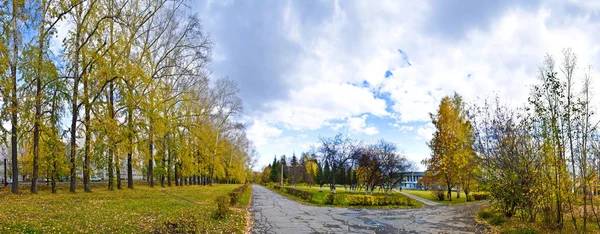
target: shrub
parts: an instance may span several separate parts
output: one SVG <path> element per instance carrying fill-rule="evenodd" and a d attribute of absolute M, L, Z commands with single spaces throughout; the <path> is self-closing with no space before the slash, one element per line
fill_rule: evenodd
<path fill-rule="evenodd" d="M 330 193 L 328 194 L 326 194 L 324 198 L 324 204 L 332 205 L 337 204 L 336 201 L 338 201 L 339 198 L 337 198 L 338 196 L 334 194 Z"/>
<path fill-rule="evenodd" d="M 230 197 L 230 204 L 231 206 L 235 206 L 238 202 L 241 197 L 241 193 L 240 193 L 236 191 L 229 193 Z"/>
<path fill-rule="evenodd" d="M 497 216 L 492 216 L 488 221 L 489 224 L 496 226 L 498 226 L 504 223 L 505 221 L 504 217 L 503 216 L 499 216 L 495 215 Z"/>
<path fill-rule="evenodd" d="M 347 196 L 346 199 L 348 200 L 348 204 L 352 206 L 369 206 L 371 205 L 370 196 L 365 195 L 363 196 L 359 195 L 356 195 L 352 196 Z"/>
<path fill-rule="evenodd" d="M 291 188 L 285 188 L 285 191 L 288 193 L 301 198 L 308 201 L 312 201 L 313 194 L 309 192 L 300 190 L 299 189 Z"/>
<path fill-rule="evenodd" d="M 538 232 L 538 231 L 532 228 L 528 227 L 519 227 L 521 228 L 516 228 L 509 230 L 507 230 L 500 233 L 504 234 L 537 234 Z"/>
<path fill-rule="evenodd" d="M 354 206 L 376 206 L 399 205 L 404 205 L 413 206 L 412 202 L 408 199 L 406 199 L 399 197 L 380 196 L 362 195 L 351 195 L 346 197 L 349 205 Z"/>
<path fill-rule="evenodd" d="M 432 193 L 433 197 L 440 201 L 444 201 L 446 198 L 446 192 L 442 190 L 434 190 L 436 191 L 432 191 Z"/>
<path fill-rule="evenodd" d="M 229 209 L 230 199 L 226 196 L 220 196 L 216 198 L 217 204 L 217 210 L 215 216 L 220 219 L 221 218 L 225 218 L 228 213 L 229 213 Z"/>
<path fill-rule="evenodd" d="M 489 193 L 485 192 L 477 192 L 469 194 L 472 195 L 472 196 L 475 201 L 481 200 L 485 200 L 489 199 L 490 195 Z"/>
<path fill-rule="evenodd" d="M 241 195 L 248 187 L 249 184 L 245 184 L 235 189 L 229 194 L 230 196 L 230 202 L 231 206 L 235 206 L 240 200 L 242 196 Z"/>
<path fill-rule="evenodd" d="M 410 198 L 406 198 L 406 205 L 409 206 L 413 206 L 416 204 L 413 203 L 413 199 Z"/>
<path fill-rule="evenodd" d="M 477 215 L 480 219 L 485 220 L 486 220 L 492 217 L 493 215 L 491 211 L 484 209 L 483 209 L 479 211 Z"/>

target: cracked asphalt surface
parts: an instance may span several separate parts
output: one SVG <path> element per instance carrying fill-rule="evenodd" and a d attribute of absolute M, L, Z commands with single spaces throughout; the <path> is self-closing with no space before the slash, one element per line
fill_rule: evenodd
<path fill-rule="evenodd" d="M 481 233 L 485 232 L 485 227 L 475 222 L 474 217 L 478 207 L 486 202 L 471 203 L 463 205 L 445 206 L 435 206 L 418 209 L 363 209 L 320 207 L 304 205 L 288 199 L 255 183 L 252 187 L 252 204 L 250 210 L 255 223 L 251 233 L 284 233 L 288 234 L 297 233 Z"/>

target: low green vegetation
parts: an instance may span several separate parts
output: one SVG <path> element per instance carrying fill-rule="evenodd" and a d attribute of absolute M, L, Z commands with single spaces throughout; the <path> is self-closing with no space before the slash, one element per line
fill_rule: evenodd
<path fill-rule="evenodd" d="M 92 193 L 78 193 L 74 194 L 63 192 L 52 194 L 44 189 L 35 195 L 28 193 L 14 195 L 5 190 L 0 192 L 0 233 L 183 233 L 195 232 L 204 233 L 242 233 L 246 230 L 248 214 L 244 208 L 248 207 L 252 191 L 248 187 L 241 192 L 235 205 L 231 206 L 229 197 L 232 191 L 242 185 L 236 184 L 228 185 L 200 186 L 188 186 L 160 188 L 149 188 L 141 185 L 132 190 L 128 189 L 115 191 L 106 190 L 104 185 L 97 185 Z M 218 217 L 217 197 L 226 197 L 228 205 L 223 217 Z M 59 186 L 61 191 L 68 191 L 68 187 Z"/>
<path fill-rule="evenodd" d="M 460 194 L 460 198 L 456 198 L 457 195 L 456 192 L 452 192 L 452 201 L 451 201 L 446 198 L 446 200 L 440 201 L 436 195 L 436 191 L 416 190 L 404 190 L 402 191 L 425 199 L 426 199 L 443 204 L 448 205 L 456 204 L 465 203 L 467 202 L 466 197 L 464 194 Z M 489 199 L 489 195 L 486 193 L 473 193 L 469 195 L 472 196 L 472 197 L 474 201 L 481 200 L 485 200 Z M 443 191 L 444 194 L 446 194 L 446 191 Z"/>
<path fill-rule="evenodd" d="M 577 232 L 574 228 L 574 225 L 567 225 L 559 229 L 543 222 L 531 222 L 522 219 L 518 216 L 506 217 L 502 210 L 496 206 L 485 205 L 477 212 L 476 219 L 480 222 L 487 224 L 491 229 L 493 233 L 510 234 L 525 234 L 548 233 L 577 233 L 583 231 L 579 226 Z M 597 231 L 599 227 L 595 222 L 588 223 L 588 224 L 584 233 L 598 233 Z M 575 221 L 578 223 L 582 223 L 584 215 L 580 214 L 575 216 Z M 582 209 L 579 204 L 577 209 Z"/>
<path fill-rule="evenodd" d="M 276 185 L 272 186 L 265 186 L 268 188 L 290 199 L 306 204 L 321 206 L 350 207 L 384 208 L 419 208 L 423 206 L 422 203 L 398 193 L 389 194 L 381 193 L 375 193 L 372 195 L 364 195 L 364 191 L 356 192 L 348 192 L 343 190 L 343 188 L 339 188 L 336 194 L 331 194 L 327 188 L 325 188 L 320 192 L 319 186 L 303 186 L 297 185 L 294 189 L 286 186 L 282 188 Z M 297 191 L 307 192 L 305 193 L 298 193 Z M 304 195 L 307 193 L 311 194 L 308 196 Z"/>

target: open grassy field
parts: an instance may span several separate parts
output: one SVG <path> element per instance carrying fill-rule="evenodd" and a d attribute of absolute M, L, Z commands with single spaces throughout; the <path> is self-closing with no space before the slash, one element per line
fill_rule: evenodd
<path fill-rule="evenodd" d="M 368 208 L 419 208 L 423 206 L 423 204 L 415 200 L 398 193 L 394 193 L 391 195 L 383 193 L 379 193 L 375 192 L 372 196 L 381 197 L 389 197 L 405 199 L 410 200 L 411 204 L 410 206 L 404 205 L 397 205 L 375 206 L 352 206 L 348 203 L 347 196 L 351 196 L 364 195 L 363 192 L 354 193 L 350 192 L 345 192 L 343 187 L 338 187 L 336 195 L 341 203 L 342 204 L 328 205 L 325 203 L 326 195 L 330 193 L 329 188 L 324 186 L 322 192 L 319 192 L 319 186 L 313 186 L 311 187 L 303 185 L 298 185 L 294 188 L 304 191 L 310 192 L 314 196 L 310 202 L 303 199 L 280 190 L 275 189 L 270 186 L 264 186 L 286 197 L 304 204 L 323 206 L 348 207 L 361 208 L 361 207 Z"/>
<path fill-rule="evenodd" d="M 432 191 L 416 190 L 404 190 L 402 191 L 416 196 L 436 202 L 447 205 L 455 204 L 466 203 L 466 197 L 463 192 L 460 194 L 460 198 L 456 199 L 456 192 L 452 192 L 452 201 L 447 200 L 443 201 L 439 201 L 433 194 Z"/>
<path fill-rule="evenodd" d="M 223 219 L 216 219 L 214 214 L 218 206 L 215 201 L 218 196 L 226 196 L 241 184 L 206 186 L 193 185 L 180 187 L 160 187 L 150 188 L 141 184 L 132 189 L 109 191 L 102 185 L 94 185 L 92 193 L 84 193 L 80 188 L 76 194 L 68 193 L 68 187 L 64 187 L 55 195 L 44 189 L 37 194 L 24 193 L 19 195 L 10 195 L 10 187 L 0 192 L 0 233 L 141 233 L 156 232 L 161 233 L 182 230 L 193 230 L 204 233 L 209 232 L 242 233 L 247 226 L 247 212 L 244 208 L 249 204 L 251 189 L 247 189 L 242 196 L 243 201 L 236 207 Z"/>

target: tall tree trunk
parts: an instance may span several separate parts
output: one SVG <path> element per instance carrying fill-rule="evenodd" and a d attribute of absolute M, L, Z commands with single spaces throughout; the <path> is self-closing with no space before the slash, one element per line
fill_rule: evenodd
<path fill-rule="evenodd" d="M 173 186 L 172 185 L 171 183 L 172 165 L 172 158 L 171 151 L 172 150 L 168 149 L 167 154 L 167 182 L 169 187 Z M 168 132 L 167 135 L 164 137 L 166 138 L 165 141 L 168 140 Z"/>
<path fill-rule="evenodd" d="M 175 164 L 175 168 L 173 169 L 175 169 L 174 174 L 175 186 L 179 186 L 180 184 L 180 182 L 178 176 L 179 176 L 178 173 L 178 166 L 179 165 Z"/>
<path fill-rule="evenodd" d="M 51 113 L 51 123 L 53 127 L 53 131 L 54 137 L 58 137 L 59 136 L 58 129 L 58 118 L 56 114 L 56 110 L 58 105 L 56 100 L 57 90 L 55 89 L 53 93 L 52 102 Z M 56 181 L 58 178 L 58 173 L 57 156 L 56 152 L 52 149 L 51 156 L 52 163 L 51 176 L 51 187 L 52 193 L 56 193 Z"/>
<path fill-rule="evenodd" d="M 120 190 L 122 189 L 121 176 L 121 165 L 120 161 L 118 157 L 115 157 L 115 167 L 116 177 L 117 189 Z M 114 155 L 118 155 L 118 151 L 114 153 L 116 154 Z"/>
<path fill-rule="evenodd" d="M 11 101 L 12 107 L 11 114 L 11 147 L 12 169 L 12 194 L 18 194 L 18 175 L 19 177 L 18 168 L 18 159 L 17 155 L 18 151 L 17 146 L 17 125 L 18 121 L 17 116 L 18 109 L 17 94 L 17 73 L 18 51 L 18 38 L 17 15 L 17 1 L 12 1 L 12 13 L 13 33 L 12 32 L 13 39 L 13 59 L 11 65 L 10 63 L 12 89 L 11 96 Z"/>
<path fill-rule="evenodd" d="M 108 133 L 107 131 L 109 145 L 108 154 L 108 189 L 112 191 L 114 188 L 114 148 L 115 142 L 112 136 L 112 132 Z M 114 81 L 111 81 L 109 85 L 108 105 L 108 109 L 111 119 L 111 121 L 115 122 L 114 99 Z M 114 22 L 112 19 L 110 22 L 110 41 L 111 45 L 114 45 Z M 112 52 L 110 55 L 111 69 L 115 69 L 115 59 Z M 109 14 L 112 15 L 114 7 L 114 1 L 110 1 Z"/>
<path fill-rule="evenodd" d="M 212 186 L 214 179 L 214 172 L 216 160 L 217 150 L 218 145 L 219 141 L 219 137 L 220 133 L 219 134 L 219 129 L 218 129 L 216 137 L 216 141 L 215 146 L 213 158 L 211 169 L 210 181 L 210 185 Z"/>
<path fill-rule="evenodd" d="M 4 185 L 4 187 L 7 187 L 8 186 L 7 179 L 8 179 L 7 174 L 7 158 L 4 158 L 3 162 L 4 168 L 4 174 L 3 181 L 2 181 Z"/>
<path fill-rule="evenodd" d="M 108 138 L 109 142 L 108 157 L 108 189 L 110 190 L 114 190 L 114 144 L 115 144 L 112 137 L 112 133 L 108 133 L 109 137 Z M 108 108 L 110 113 L 111 121 L 115 121 L 114 104 L 114 85 L 112 81 L 111 81 L 109 89 L 109 104 Z M 111 30 L 112 28 L 112 23 L 111 25 Z"/>
<path fill-rule="evenodd" d="M 133 174 L 132 161 L 133 141 L 133 121 L 133 110 L 130 106 L 128 110 L 128 115 L 129 143 L 127 157 L 127 172 L 128 188 L 133 189 Z"/>
<path fill-rule="evenodd" d="M 51 190 L 54 195 L 56 192 L 56 180 L 58 176 L 57 169 L 57 164 L 56 155 L 53 154 L 52 170 L 51 183 Z"/>
<path fill-rule="evenodd" d="M 148 144 L 149 150 L 148 170 L 148 175 L 149 181 L 148 179 L 149 187 L 154 187 L 153 167 L 153 135 L 152 120 L 150 120 L 149 135 L 149 146 Z"/>
<path fill-rule="evenodd" d="M 108 189 L 112 191 L 113 189 L 114 191 L 114 164 L 113 162 L 114 158 L 114 154 L 113 147 L 114 146 L 110 145 L 108 151 L 108 160 L 109 158 L 108 167 Z M 112 141 L 109 141 L 109 144 L 112 144 Z"/>
<path fill-rule="evenodd" d="M 449 175 L 446 175 L 447 191 L 447 195 L 449 200 L 452 201 L 451 188 L 452 190 L 451 185 L 451 180 L 449 179 Z"/>
<path fill-rule="evenodd" d="M 83 174 L 84 192 L 91 192 L 90 177 L 91 167 L 90 152 L 91 134 L 90 117 L 90 113 L 91 105 L 89 101 L 89 96 L 90 82 L 87 74 L 83 77 L 84 95 L 83 100 L 85 108 L 84 124 L 85 130 L 84 135 L 85 133 L 84 146 L 84 157 Z M 84 59 L 84 53 L 82 53 L 82 61 L 86 61 Z"/>
<path fill-rule="evenodd" d="M 81 4 L 77 8 L 76 30 L 76 34 L 74 42 L 75 44 L 74 48 L 76 48 L 74 53 L 73 64 L 74 83 L 72 97 L 72 116 L 70 134 L 70 192 L 75 194 L 76 188 L 76 151 L 77 147 L 76 136 L 76 132 L 78 116 L 78 95 L 80 78 L 79 69 L 79 52 L 81 32 Z"/>
<path fill-rule="evenodd" d="M 43 61 L 43 44 L 45 35 L 44 30 L 45 13 L 41 12 L 41 21 L 39 31 L 38 51 L 37 71 L 35 79 L 36 80 L 35 103 L 35 115 L 34 119 L 33 140 L 33 168 L 31 188 L 31 193 L 37 193 L 38 187 L 38 173 L 39 143 L 40 133 L 41 111 L 41 77 Z M 45 1 L 42 1 L 42 6 L 45 6 Z"/>

